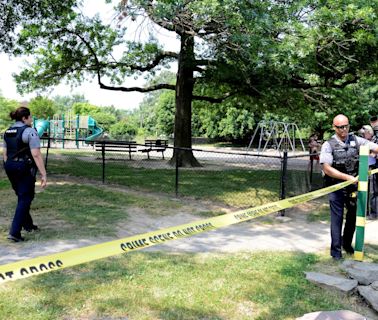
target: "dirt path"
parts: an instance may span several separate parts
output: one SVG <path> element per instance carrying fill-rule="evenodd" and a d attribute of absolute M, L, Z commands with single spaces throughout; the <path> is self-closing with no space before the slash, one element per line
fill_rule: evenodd
<path fill-rule="evenodd" d="M 178 252 L 225 252 L 271 250 L 311 252 L 328 252 L 330 239 L 329 232 L 329 224 L 320 222 L 307 222 L 306 215 L 326 200 L 322 199 L 300 205 L 287 211 L 286 217 L 277 217 L 275 213 L 266 218 L 261 218 L 182 239 L 168 242 L 164 244 L 154 246 L 143 250 Z M 228 212 L 232 210 L 210 202 L 187 199 L 174 199 L 183 204 L 179 212 L 173 212 L 159 218 L 152 216 L 142 209 L 136 209 L 129 212 L 129 219 L 124 223 L 119 223 L 117 227 L 117 239 L 203 219 L 195 213 L 208 210 Z M 92 238 L 90 239 L 31 241 L 27 241 L 23 243 L 6 243 L 0 247 L 0 264 L 49 254 L 108 241 L 116 239 L 112 238 Z M 368 221 L 366 232 L 366 242 L 373 244 L 378 244 L 378 221 Z M 117 186 L 101 184 L 101 187 L 111 190 L 124 192 L 130 194 L 147 196 L 145 193 Z M 56 177 L 50 184 L 59 183 L 76 183 L 80 180 L 70 178 Z M 152 194 L 151 197 L 158 197 L 173 200 L 170 196 L 159 194 Z M 81 184 L 98 184 L 98 182 L 80 179 Z"/>

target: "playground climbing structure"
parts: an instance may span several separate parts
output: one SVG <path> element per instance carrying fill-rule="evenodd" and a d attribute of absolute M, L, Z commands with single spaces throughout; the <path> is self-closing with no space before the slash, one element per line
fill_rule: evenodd
<path fill-rule="evenodd" d="M 89 116 L 75 115 L 69 114 L 67 115 L 63 114 L 59 116 L 56 116 L 52 119 L 34 119 L 34 126 L 37 130 L 40 136 L 44 135 L 56 142 L 60 142 L 63 149 L 65 145 L 65 140 L 74 140 L 79 149 L 79 141 L 85 140 L 86 143 L 94 140 L 103 133 L 103 129 L 98 126 L 96 120 Z"/>

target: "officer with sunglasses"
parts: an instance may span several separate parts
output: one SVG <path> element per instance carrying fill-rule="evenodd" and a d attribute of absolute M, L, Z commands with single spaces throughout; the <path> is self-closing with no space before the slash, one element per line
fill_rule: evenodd
<path fill-rule="evenodd" d="M 350 127 L 348 118 L 344 114 L 339 114 L 333 120 L 333 128 L 335 132 L 331 139 L 323 143 L 320 155 L 320 162 L 323 172 L 326 186 L 328 186 L 350 180 L 357 182 L 359 151 L 360 145 L 368 145 L 370 150 L 375 153 L 378 153 L 378 145 L 361 137 L 358 137 L 348 131 Z M 356 197 L 357 185 L 353 184 L 347 187 L 329 194 L 329 200 L 331 215 L 331 245 L 330 254 L 336 260 L 342 259 L 342 247 L 347 254 L 353 254 L 354 250 L 352 243 L 356 222 Z M 343 233 L 342 230 L 344 211 L 344 207 L 346 208 L 345 223 Z"/>

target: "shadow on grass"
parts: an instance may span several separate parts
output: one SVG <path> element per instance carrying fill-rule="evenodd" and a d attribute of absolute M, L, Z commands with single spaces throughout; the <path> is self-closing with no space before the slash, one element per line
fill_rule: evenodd
<path fill-rule="evenodd" d="M 255 206 L 278 200 L 279 186 L 279 171 L 267 170 L 242 170 L 208 171 L 191 169 L 193 170 L 180 170 L 179 177 L 179 195 L 192 197 L 209 200 L 222 202 L 228 205 L 239 207 L 248 207 Z M 108 163 L 105 170 L 106 182 L 114 183 L 140 190 L 154 192 L 161 192 L 169 194 L 175 194 L 175 169 L 159 169 L 137 168 L 129 166 L 125 162 L 121 164 L 117 163 Z M 80 161 L 71 159 L 63 161 L 53 160 L 49 160 L 49 172 L 59 174 L 65 174 L 93 179 L 102 181 L 102 167 L 100 163 Z"/>
<path fill-rule="evenodd" d="M 277 320 L 292 319 L 314 310 L 332 310 L 348 307 L 347 298 L 339 297 L 306 281 L 304 274 L 319 259 L 314 254 L 293 253 L 277 253 L 271 252 L 227 254 L 219 255 L 147 253 L 134 252 L 129 254 L 98 261 L 16 282 L 9 285 L 6 291 L 0 291 L 0 300 L 3 305 L 4 314 L 10 314 L 15 319 L 22 319 L 24 305 L 28 305 L 28 313 L 36 319 L 41 319 L 48 314 L 53 319 L 61 319 L 63 315 L 69 318 L 79 318 L 83 315 L 98 317 L 124 317 L 132 319 L 161 319 L 165 320 L 182 319 L 273 319 Z M 23 296 L 18 294 L 22 288 Z"/>

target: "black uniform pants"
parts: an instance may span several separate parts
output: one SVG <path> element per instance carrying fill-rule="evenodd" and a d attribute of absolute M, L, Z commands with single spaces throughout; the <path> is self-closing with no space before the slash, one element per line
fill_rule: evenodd
<path fill-rule="evenodd" d="M 30 214 L 30 206 L 34 197 L 35 191 L 35 176 L 32 174 L 30 166 L 24 161 L 14 161 L 8 160 L 4 166 L 5 170 L 15 192 L 18 198 L 17 205 L 12 223 L 10 229 L 10 234 L 16 237 L 20 237 L 22 228 L 29 229 L 33 226 L 33 221 Z"/>
<path fill-rule="evenodd" d="M 353 185 L 334 192 L 329 195 L 329 199 L 331 215 L 331 251 L 330 249 L 331 256 L 337 258 L 342 256 L 342 246 L 347 248 L 351 247 L 356 224 L 356 191 L 356 186 Z M 345 223 L 343 233 L 342 231 L 344 212 L 344 207 L 346 208 Z"/>
<path fill-rule="evenodd" d="M 371 217 L 376 218 L 377 218 L 378 214 L 378 173 L 373 175 L 369 176 L 369 208 L 368 213 Z M 370 168 L 375 170 L 375 167 Z"/>

